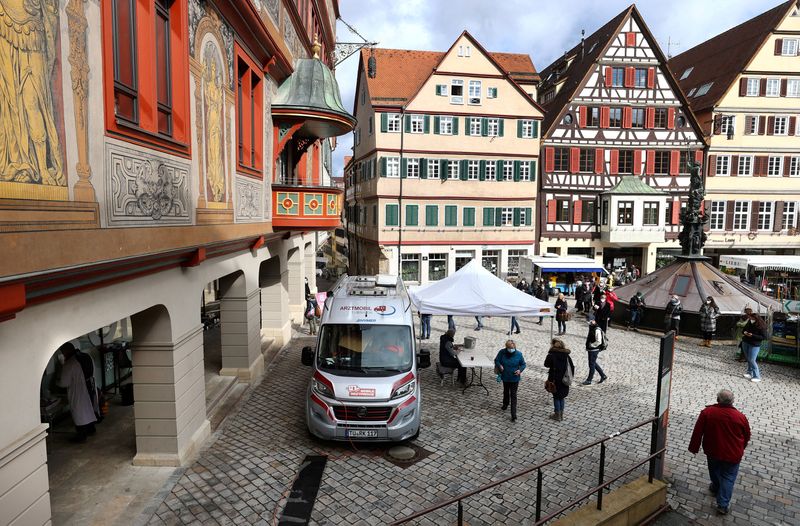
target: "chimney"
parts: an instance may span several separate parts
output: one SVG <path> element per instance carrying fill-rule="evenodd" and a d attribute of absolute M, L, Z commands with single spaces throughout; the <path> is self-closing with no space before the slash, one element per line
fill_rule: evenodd
<path fill-rule="evenodd" d="M 580 58 L 582 62 L 584 55 L 585 40 L 584 38 L 585 34 L 585 30 L 582 30 L 581 32 L 580 53 Z"/>

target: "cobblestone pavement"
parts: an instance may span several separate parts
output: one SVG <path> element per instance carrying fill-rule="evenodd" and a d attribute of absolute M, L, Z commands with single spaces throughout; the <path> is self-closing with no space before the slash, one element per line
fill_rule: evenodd
<path fill-rule="evenodd" d="M 542 389 L 546 371 L 542 366 L 550 338 L 549 320 L 542 327 L 528 319 L 522 321 L 522 334 L 514 336 L 529 363 L 519 390 L 519 419 L 515 424 L 500 409 L 502 389 L 487 369 L 488 397 L 482 389 L 462 390 L 440 382 L 433 367 L 422 371 L 423 429 L 416 443 L 431 455 L 403 469 L 382 458 L 385 448 L 345 444 L 323 444 L 308 438 L 304 421 L 304 393 L 312 369 L 300 365 L 300 348 L 313 340 L 301 334 L 273 362 L 264 378 L 218 432 L 194 464 L 178 472 L 140 522 L 155 524 L 276 524 L 301 462 L 306 454 L 323 454 L 329 457 L 311 520 L 318 525 L 380 525 L 413 511 L 649 418 L 653 414 L 659 341 L 652 336 L 613 328 L 609 330 L 610 346 L 600 359 L 610 379 L 602 385 L 575 386 L 568 397 L 564 422 L 550 421 L 551 397 Z M 697 347 L 697 340 L 681 338 L 676 351 L 667 463 L 670 505 L 697 524 L 800 524 L 800 388 L 800 371 L 766 363 L 762 368 L 764 381 L 758 385 L 741 378 L 746 366 L 733 360 L 732 346 Z M 713 498 L 707 493 L 708 482 L 704 455 L 693 456 L 686 449 L 696 415 L 724 387 L 734 390 L 737 407 L 749 417 L 754 437 L 742 463 L 729 517 L 714 516 Z M 465 501 L 465 515 L 471 524 L 527 524 L 533 521 L 536 477 L 520 479 Z M 596 484 L 599 448 L 544 469 L 544 513 Z M 608 442 L 606 477 L 611 478 L 648 454 L 650 426 Z M 457 337 L 478 336 L 478 346 L 492 356 L 505 341 L 508 319 L 487 319 L 484 331 L 474 332 L 473 318 L 460 318 Z M 585 322 L 572 321 L 564 340 L 572 350 L 579 381 L 586 375 Z M 450 524 L 456 519 L 454 505 L 417 524 Z M 434 338 L 425 342 L 431 348 L 434 363 L 438 352 L 434 345 L 445 326 L 445 319 L 434 319 Z M 645 467 L 625 480 L 645 474 Z"/>

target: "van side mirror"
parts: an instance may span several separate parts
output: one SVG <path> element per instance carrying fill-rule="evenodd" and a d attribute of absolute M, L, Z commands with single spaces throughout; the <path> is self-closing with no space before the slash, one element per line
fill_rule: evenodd
<path fill-rule="evenodd" d="M 301 361 L 303 365 L 308 366 L 312 366 L 314 362 L 314 350 L 311 346 L 307 346 L 302 349 Z"/>

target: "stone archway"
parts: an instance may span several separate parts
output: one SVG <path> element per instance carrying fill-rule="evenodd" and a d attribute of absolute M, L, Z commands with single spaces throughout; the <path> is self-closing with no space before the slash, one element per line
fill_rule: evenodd
<path fill-rule="evenodd" d="M 218 282 L 220 309 L 221 341 L 221 354 L 222 364 L 220 376 L 237 376 L 242 382 L 251 382 L 260 376 L 263 371 L 263 358 L 261 354 L 260 334 L 261 322 L 259 315 L 260 304 L 259 289 L 248 291 L 244 271 L 237 271 L 220 278 Z"/>

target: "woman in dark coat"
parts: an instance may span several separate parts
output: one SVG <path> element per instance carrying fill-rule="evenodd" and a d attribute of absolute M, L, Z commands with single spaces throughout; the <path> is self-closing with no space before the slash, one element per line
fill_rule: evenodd
<path fill-rule="evenodd" d="M 556 313 L 556 317 L 558 324 L 558 328 L 559 330 L 558 335 L 566 334 L 566 322 L 568 318 L 568 305 L 563 293 L 560 293 L 557 300 L 555 304 Z"/>
<path fill-rule="evenodd" d="M 562 421 L 565 404 L 565 399 L 568 395 L 569 391 L 569 386 L 563 384 L 563 378 L 569 366 L 571 374 L 574 378 L 574 365 L 569 355 L 570 351 L 560 339 L 553 339 L 551 343 L 551 347 L 544 362 L 544 366 L 549 368 L 548 375 L 548 382 L 552 382 L 555 386 L 553 394 L 554 412 L 549 418 L 558 421 Z"/>
<path fill-rule="evenodd" d="M 708 296 L 706 300 L 700 308 L 699 313 L 701 329 L 704 337 L 703 341 L 700 345 L 702 346 L 711 347 L 711 342 L 716 329 L 717 319 L 720 313 L 719 308 L 712 297 Z"/>

